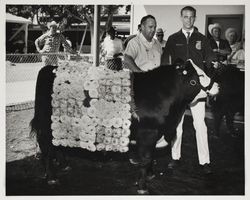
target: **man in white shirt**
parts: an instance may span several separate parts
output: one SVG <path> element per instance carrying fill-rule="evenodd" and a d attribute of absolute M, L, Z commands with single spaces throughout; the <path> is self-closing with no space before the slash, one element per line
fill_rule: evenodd
<path fill-rule="evenodd" d="M 141 21 L 141 31 L 137 36 L 130 40 L 125 50 L 124 55 L 124 62 L 129 69 L 134 72 L 148 71 L 160 66 L 160 62 L 162 51 L 160 43 L 155 39 L 153 38 L 155 34 L 156 26 L 156 22 L 155 18 L 151 15 L 146 15 L 148 16 L 143 17 Z"/>
<path fill-rule="evenodd" d="M 156 28 L 156 22 L 155 17 L 151 15 L 146 15 L 148 16 L 144 16 L 141 20 L 141 32 L 140 32 L 133 38 L 129 41 L 125 50 L 124 55 L 124 63 L 127 68 L 134 72 L 145 72 L 151 70 L 160 66 L 160 62 L 161 58 L 162 50 L 160 43 L 155 39 L 153 38 L 155 34 Z M 165 138 L 161 138 L 157 144 L 156 147 L 163 147 L 167 145 L 168 143 L 163 139 Z M 137 162 L 131 159 L 130 160 L 131 164 L 136 164 Z"/>

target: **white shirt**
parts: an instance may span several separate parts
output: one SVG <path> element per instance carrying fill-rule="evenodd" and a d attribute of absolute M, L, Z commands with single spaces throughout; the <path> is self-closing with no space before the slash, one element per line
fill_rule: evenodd
<path fill-rule="evenodd" d="M 194 30 L 194 28 L 190 29 L 192 30 L 187 31 L 182 28 L 182 32 L 186 37 L 186 39 L 188 35 L 187 32 L 191 33 L 190 34 L 189 36 L 190 38 Z"/>
<path fill-rule="evenodd" d="M 106 54 L 105 58 L 108 59 L 112 59 L 115 54 L 122 53 L 123 51 L 123 44 L 121 39 L 117 38 L 116 38 L 113 40 L 110 39 L 110 36 L 109 36 L 105 37 L 105 38 L 103 42 L 103 46 L 102 46 L 104 51 Z"/>
<path fill-rule="evenodd" d="M 126 48 L 125 53 L 133 58 L 137 66 L 143 71 L 148 71 L 160 66 L 161 55 L 162 53 L 162 49 L 160 44 L 159 41 L 153 38 L 151 42 L 148 42 L 141 32 L 137 36 L 130 40 Z"/>

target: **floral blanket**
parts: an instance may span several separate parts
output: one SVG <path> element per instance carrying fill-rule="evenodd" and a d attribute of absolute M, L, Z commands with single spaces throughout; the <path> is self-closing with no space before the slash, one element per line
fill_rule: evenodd
<path fill-rule="evenodd" d="M 110 70 L 103 67 L 95 67 L 88 63 L 76 61 L 59 62 L 59 66 L 55 72 L 56 76 L 53 87 L 52 102 L 52 126 L 53 144 L 56 146 L 80 147 L 92 151 L 110 151 L 127 152 L 129 142 L 131 119 L 130 104 L 131 98 L 130 79 L 130 75 L 128 71 L 121 71 L 119 72 Z"/>

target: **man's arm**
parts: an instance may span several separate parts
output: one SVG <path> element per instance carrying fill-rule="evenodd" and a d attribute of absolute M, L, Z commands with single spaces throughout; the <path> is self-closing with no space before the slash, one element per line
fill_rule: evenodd
<path fill-rule="evenodd" d="M 125 66 L 133 72 L 142 72 L 142 71 L 136 64 L 133 58 L 130 56 L 126 54 L 124 56 L 124 62 Z"/>
<path fill-rule="evenodd" d="M 171 36 L 170 36 L 167 41 L 161 57 L 161 65 L 165 65 L 172 64 L 173 48 Z"/>

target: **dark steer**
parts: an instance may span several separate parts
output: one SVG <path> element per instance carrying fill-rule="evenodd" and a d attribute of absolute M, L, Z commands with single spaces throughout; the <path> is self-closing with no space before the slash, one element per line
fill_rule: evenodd
<path fill-rule="evenodd" d="M 136 137 L 140 169 L 140 175 L 138 183 L 139 189 L 137 193 L 144 194 L 148 193 L 147 186 L 147 180 L 150 180 L 153 174 L 152 167 L 152 160 L 153 154 L 157 140 L 163 135 L 170 145 L 172 140 L 176 134 L 176 129 L 187 106 L 201 90 L 201 87 L 198 74 L 191 63 L 188 61 L 182 65 L 162 66 L 146 73 L 134 73 L 134 91 L 136 108 L 140 119 L 138 124 L 132 124 L 136 133 Z"/>
<path fill-rule="evenodd" d="M 187 105 L 191 102 L 201 89 L 198 74 L 192 65 L 189 61 L 184 64 L 180 64 L 172 66 L 162 66 L 156 69 L 146 73 L 134 73 L 134 85 L 135 101 L 140 119 L 139 123 L 132 124 L 131 129 L 136 127 L 136 135 L 138 147 L 138 153 L 141 161 L 140 165 L 139 192 L 142 193 L 147 193 L 146 181 L 148 174 L 152 172 L 152 154 L 155 148 L 156 142 L 163 134 L 169 143 L 170 143 L 176 132 L 176 128 L 184 112 Z M 52 142 L 51 117 L 52 114 L 51 97 L 55 75 L 52 71 L 56 68 L 52 66 L 46 66 L 39 71 L 36 85 L 35 108 L 35 112 L 34 117 L 31 122 L 31 132 L 36 133 L 38 142 L 41 150 L 42 156 L 45 166 L 45 170 L 47 175 L 48 183 L 54 184 L 56 181 L 55 174 L 53 168 L 53 160 L 57 147 L 53 146 Z"/>
<path fill-rule="evenodd" d="M 219 132 L 222 119 L 225 115 L 226 119 L 226 123 L 228 130 L 232 136 L 236 136 L 233 122 L 235 114 L 239 112 L 244 115 L 244 72 L 239 70 L 235 66 L 231 65 L 221 65 L 218 73 L 216 79 L 219 85 L 219 92 L 217 96 L 211 100 L 211 106 L 214 117 L 214 126 L 215 136 L 219 137 Z"/>

